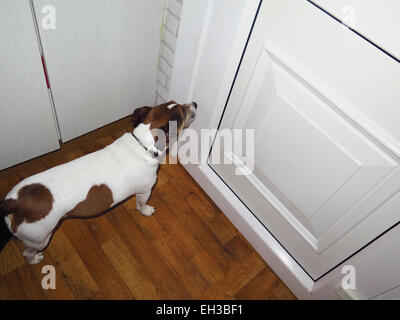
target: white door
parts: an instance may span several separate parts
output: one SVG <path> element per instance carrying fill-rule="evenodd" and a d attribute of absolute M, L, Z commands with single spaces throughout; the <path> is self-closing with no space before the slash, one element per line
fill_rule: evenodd
<path fill-rule="evenodd" d="M 155 103 L 156 78 L 163 4 L 163 0 L 67 0 L 33 0 L 56 110 L 62 138 L 64 142 L 131 114 L 134 108 Z M 56 21 L 51 25 L 52 13 Z"/>
<path fill-rule="evenodd" d="M 400 188 L 399 160 L 400 156 L 400 66 L 397 62 L 308 2 L 288 0 L 264 0 L 262 4 L 219 129 L 254 129 L 254 169 L 241 158 L 240 148 L 223 148 L 220 153 L 233 160 L 233 164 L 211 164 L 216 172 L 314 280 L 320 277 L 400 220 L 400 210 L 390 210 L 381 215 L 378 211 Z M 238 175 L 235 168 L 240 168 L 243 175 Z M 214 144 L 213 152 L 219 153 Z"/>
<path fill-rule="evenodd" d="M 0 170 L 59 148 L 59 143 L 42 65 L 38 42 L 35 32 L 34 22 L 29 1 L 1 0 L 0 5 L 0 37 L 1 41 L 0 62 Z"/>

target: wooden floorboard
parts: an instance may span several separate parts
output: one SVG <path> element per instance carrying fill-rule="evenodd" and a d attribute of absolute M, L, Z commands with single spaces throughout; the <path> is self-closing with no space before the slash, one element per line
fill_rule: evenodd
<path fill-rule="evenodd" d="M 23 245 L 18 239 L 12 239 L 0 254 L 0 299 L 295 299 L 295 297 L 193 179 L 180 165 L 160 165 L 158 180 L 149 202 L 157 209 L 152 217 L 144 217 L 135 210 L 136 202 L 134 196 L 103 215 L 92 219 L 76 219 L 66 220 L 57 231 L 45 252 L 45 258 L 37 265 L 27 265 L 22 257 Z M 129 118 L 125 118 L 110 125 L 63 144 L 59 150 L 20 164 L 0 172 L 0 197 L 2 200 L 14 185 L 26 177 L 100 149 L 130 130 Z M 53 265 L 56 271 L 56 289 L 43 289 L 41 285 L 43 276 L 41 268 L 45 265 Z"/>

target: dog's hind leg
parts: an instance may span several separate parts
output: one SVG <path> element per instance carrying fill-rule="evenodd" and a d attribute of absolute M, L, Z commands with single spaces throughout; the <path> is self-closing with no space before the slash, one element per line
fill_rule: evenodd
<path fill-rule="evenodd" d="M 150 196 L 151 192 L 151 189 L 150 191 L 145 193 L 139 194 L 136 195 L 136 202 L 137 204 L 136 209 L 146 216 L 150 216 L 154 213 L 155 209 L 155 208 L 146 204 Z"/>
<path fill-rule="evenodd" d="M 22 240 L 25 245 L 26 245 L 27 249 L 22 254 L 28 264 L 36 264 L 40 262 L 44 257 L 43 253 L 39 251 L 46 249 L 47 246 L 51 238 L 52 233 L 50 233 L 44 241 L 40 243 L 32 242 L 33 241 Z"/>

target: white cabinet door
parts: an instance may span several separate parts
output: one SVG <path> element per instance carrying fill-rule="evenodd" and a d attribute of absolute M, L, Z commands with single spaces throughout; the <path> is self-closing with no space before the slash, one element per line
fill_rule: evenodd
<path fill-rule="evenodd" d="M 0 151 L 0 170 L 59 148 L 58 138 L 43 70 L 39 48 L 35 30 L 34 22 L 29 1 L 1 0 L 0 5 L 0 37 L 1 41 L 0 60 Z"/>
<path fill-rule="evenodd" d="M 33 0 L 56 110 L 62 138 L 64 142 L 126 116 L 132 113 L 134 108 L 144 105 L 153 104 L 155 100 L 156 77 L 163 4 L 162 0 L 84 0 Z M 55 12 L 55 29 L 44 29 L 41 21 L 48 22 L 50 12 Z M 48 11 L 49 5 L 54 8 Z"/>
<path fill-rule="evenodd" d="M 248 46 L 221 123 L 221 129 L 254 129 L 254 168 L 241 158 L 241 149 L 234 138 L 233 148 L 227 148 L 228 138 L 222 150 L 212 149 L 215 153 L 233 160 L 233 164 L 212 164 L 212 157 L 209 161 L 217 173 L 314 280 L 318 278 L 371 241 L 400 219 L 400 211 L 393 210 L 381 217 L 375 212 L 400 189 L 399 157 L 400 124 L 400 68 L 398 63 L 306 1 L 278 0 L 263 0 Z M 236 168 L 241 168 L 242 175 L 237 175 Z"/>

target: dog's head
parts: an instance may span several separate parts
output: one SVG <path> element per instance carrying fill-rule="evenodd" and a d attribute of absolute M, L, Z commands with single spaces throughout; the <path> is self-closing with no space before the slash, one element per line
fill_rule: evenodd
<path fill-rule="evenodd" d="M 132 116 L 132 123 L 134 128 L 134 132 L 142 141 L 146 148 L 153 144 L 157 149 L 161 151 L 168 147 L 169 143 L 170 137 L 176 136 L 178 137 L 181 131 L 189 126 L 194 119 L 196 114 L 197 108 L 196 102 L 185 104 L 178 104 L 174 101 L 170 101 L 153 107 L 146 106 L 135 109 Z M 151 132 L 151 136 L 147 133 Z"/>

